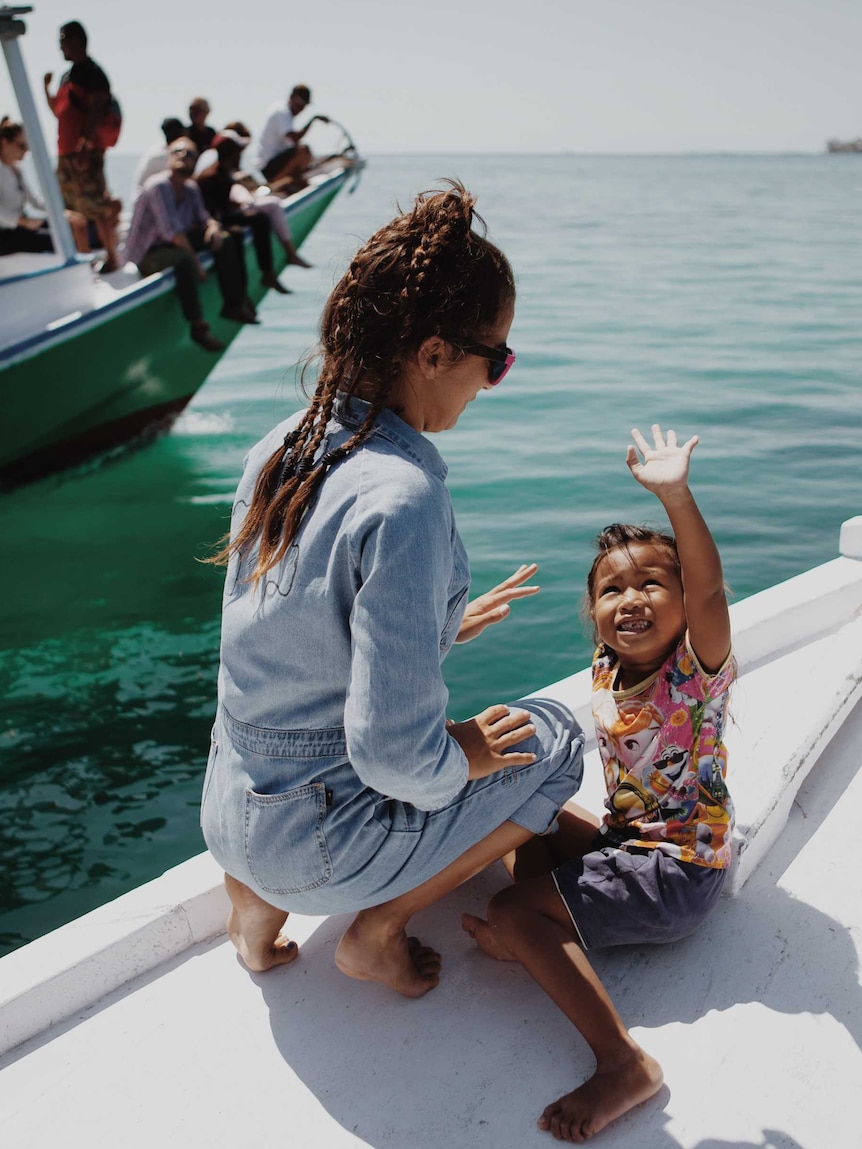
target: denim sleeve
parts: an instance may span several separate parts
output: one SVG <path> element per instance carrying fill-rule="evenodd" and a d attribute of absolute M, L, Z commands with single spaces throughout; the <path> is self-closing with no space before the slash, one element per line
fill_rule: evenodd
<path fill-rule="evenodd" d="M 446 619 L 453 568 L 453 516 L 443 484 L 421 473 L 393 490 L 393 483 L 382 500 L 379 493 L 357 501 L 353 559 L 358 569 L 359 585 L 350 615 L 351 667 L 344 716 L 348 753 L 353 766 L 364 785 L 423 810 L 441 809 L 453 801 L 468 780 L 466 755 L 444 728 L 448 695 L 440 670 L 440 640 Z"/>

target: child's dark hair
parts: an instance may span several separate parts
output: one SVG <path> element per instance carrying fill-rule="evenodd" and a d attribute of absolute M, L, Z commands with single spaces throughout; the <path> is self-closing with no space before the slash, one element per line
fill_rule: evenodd
<path fill-rule="evenodd" d="M 673 536 L 655 529 L 631 524 L 614 523 L 602 529 L 592 542 L 597 553 L 587 577 L 587 585 L 583 608 L 584 615 L 592 621 L 594 613 L 593 609 L 596 574 L 599 563 L 610 552 L 621 548 L 628 551 L 632 544 L 644 543 L 663 551 L 669 558 L 678 575 L 682 572 L 676 542 Z"/>
<path fill-rule="evenodd" d="M 250 581 L 256 583 L 284 556 L 327 470 L 357 448 L 369 435 L 408 359 L 428 337 L 439 336 L 455 348 L 478 340 L 493 327 L 503 308 L 515 298 L 512 270 L 504 254 L 484 237 L 484 223 L 474 211 L 475 198 L 457 181 L 446 181 L 446 190 L 420 193 L 412 207 L 375 233 L 359 250 L 329 298 L 322 316 L 320 348 L 321 368 L 311 404 L 295 430 L 281 443 L 260 471 L 250 507 L 236 536 L 209 562 L 224 562 L 258 542 L 257 564 Z M 354 395 L 359 388 L 370 405 L 362 427 L 341 447 L 317 458 L 338 390 Z"/>

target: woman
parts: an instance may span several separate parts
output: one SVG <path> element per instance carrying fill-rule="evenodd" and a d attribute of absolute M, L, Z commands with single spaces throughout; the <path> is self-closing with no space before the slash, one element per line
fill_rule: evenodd
<path fill-rule="evenodd" d="M 0 122 L 0 255 L 22 252 L 44 253 L 54 251 L 52 240 L 45 219 L 26 215 L 24 209 L 29 205 L 41 213 L 45 210 L 43 202 L 28 186 L 20 169 L 20 164 L 27 152 L 28 146 L 22 125 L 4 116 Z M 86 222 L 83 216 L 67 210 L 66 215 L 77 241 L 86 244 Z M 79 243 L 79 251 L 88 249 Z"/>
<path fill-rule="evenodd" d="M 472 227 L 474 198 L 456 183 L 443 192 L 427 194 L 363 245 L 329 299 L 322 320 L 322 366 L 312 404 L 253 447 L 237 493 L 229 543 L 218 559 L 229 562 L 224 601 L 218 712 L 204 788 L 201 823 L 209 849 L 224 868 L 232 907 L 227 929 L 245 963 L 257 972 L 295 959 L 297 947 L 279 933 L 289 910 L 314 915 L 359 911 L 337 947 L 336 964 L 349 976 L 383 982 L 406 996 L 418 997 L 438 983 L 440 955 L 405 934 L 408 918 L 538 833 L 547 832 L 580 781 L 583 735 L 571 715 L 556 703 L 532 699 L 512 707 L 494 705 L 467 722 L 448 723 L 440 662 L 454 640 L 466 641 L 508 614 L 508 602 L 535 591 L 523 585 L 536 568 L 526 567 L 467 607 L 469 568 L 444 484 L 446 465 L 422 433 L 449 429 L 479 392 L 500 381 L 515 359 L 506 344 L 514 312 L 514 282 L 507 258 Z"/>

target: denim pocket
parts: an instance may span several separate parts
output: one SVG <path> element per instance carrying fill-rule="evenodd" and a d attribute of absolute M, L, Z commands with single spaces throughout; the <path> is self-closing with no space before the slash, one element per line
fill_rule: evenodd
<path fill-rule="evenodd" d="M 326 790 L 322 782 L 314 782 L 282 793 L 261 794 L 246 788 L 245 850 L 250 872 L 263 891 L 279 894 L 299 893 L 315 889 L 327 883 L 332 875 L 332 866 L 323 828 L 326 806 Z"/>

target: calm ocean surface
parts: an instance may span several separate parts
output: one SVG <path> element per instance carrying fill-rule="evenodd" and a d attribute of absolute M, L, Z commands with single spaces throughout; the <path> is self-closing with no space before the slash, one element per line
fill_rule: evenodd
<path fill-rule="evenodd" d="M 226 528 L 232 493 L 246 448 L 301 402 L 292 366 L 312 344 L 324 298 L 358 244 L 437 176 L 458 175 L 476 192 L 492 238 L 509 254 L 518 276 L 519 300 L 511 340 L 519 364 L 498 391 L 480 396 L 456 429 L 435 440 L 450 465 L 450 487 L 479 592 L 525 561 L 539 562 L 542 593 L 474 643 L 454 650 L 444 666 L 455 717 L 553 682 L 587 664 L 591 648 L 578 614 L 592 535 L 613 519 L 661 522 L 656 503 L 632 481 L 623 462 L 630 428 L 658 422 L 703 439 L 694 457 L 693 485 L 722 551 L 728 581 L 740 598 L 835 556 L 841 521 L 862 511 L 862 162 L 856 157 L 410 157 L 373 159 L 355 195 L 341 195 L 303 249 L 316 268 L 289 273 L 295 295 L 265 300 L 262 327 L 244 330 L 170 435 L 141 451 L 0 497 L 0 532 L 6 551 L 0 575 L 0 952 L 5 952 L 132 888 L 202 849 L 196 812 L 215 697 L 221 575 L 196 561 Z M 115 159 L 114 189 L 125 194 L 134 161 Z"/>

